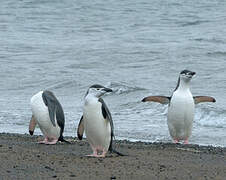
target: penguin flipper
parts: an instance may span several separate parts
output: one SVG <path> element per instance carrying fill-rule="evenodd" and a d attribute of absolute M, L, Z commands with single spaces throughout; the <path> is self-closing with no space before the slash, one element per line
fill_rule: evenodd
<path fill-rule="evenodd" d="M 55 125 L 56 127 L 55 118 L 58 124 L 60 128 L 60 137 L 58 138 L 62 139 L 63 138 L 63 134 L 65 122 L 64 112 L 62 107 L 60 103 L 52 92 L 47 90 L 43 92 L 42 97 L 45 104 L 48 108 L 49 114 L 50 119 L 54 127 Z"/>
<path fill-rule="evenodd" d="M 193 97 L 195 104 L 196 104 L 204 102 L 216 102 L 215 98 L 208 96 L 195 96 Z"/>
<path fill-rule="evenodd" d="M 143 102 L 151 101 L 156 102 L 163 104 L 169 104 L 171 97 L 165 96 L 147 96 L 149 97 L 145 97 L 142 101 Z"/>
<path fill-rule="evenodd" d="M 29 124 L 29 131 L 30 135 L 33 135 L 36 124 L 37 124 L 34 116 L 32 114 L 32 117 Z"/>
<path fill-rule="evenodd" d="M 77 131 L 77 135 L 79 140 L 82 140 L 84 131 L 84 123 L 83 116 L 82 116 L 79 123 Z"/>
<path fill-rule="evenodd" d="M 114 148 L 112 148 L 113 144 L 114 132 L 114 127 L 112 117 L 110 112 L 106 104 L 102 98 L 99 98 L 99 102 L 103 105 L 101 106 L 102 110 L 102 114 L 104 118 L 105 119 L 110 123 L 111 131 L 111 138 L 109 148 L 108 150 L 110 151 Z"/>
<path fill-rule="evenodd" d="M 59 102 L 56 104 L 56 117 L 57 123 L 59 126 L 61 131 L 60 132 L 60 136 L 63 137 L 63 134 L 65 122 L 64 112 L 62 107 L 61 106 Z"/>
<path fill-rule="evenodd" d="M 111 131 L 111 137 L 110 144 L 108 149 L 112 154 L 112 152 L 115 153 L 120 156 L 127 156 L 124 154 L 119 152 L 113 148 L 113 144 L 114 132 L 114 127 L 112 117 L 110 112 L 106 104 L 102 98 L 99 98 L 99 101 L 102 105 L 102 114 L 104 118 L 105 119 L 110 123 Z"/>

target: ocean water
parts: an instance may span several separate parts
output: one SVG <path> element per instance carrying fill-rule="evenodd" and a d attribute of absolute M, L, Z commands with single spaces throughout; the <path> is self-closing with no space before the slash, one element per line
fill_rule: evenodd
<path fill-rule="evenodd" d="M 141 103 L 142 98 L 149 95 L 165 95 L 170 96 L 175 87 L 179 73 L 185 68 L 194 71 L 198 74 L 192 79 L 191 88 L 193 95 L 208 95 L 216 98 L 217 103 L 205 103 L 197 105 L 193 127 L 193 132 L 189 142 L 203 145 L 226 146 L 226 36 L 226 1 L 216 0 L 184 1 L 173 0 L 169 1 L 155 0 L 114 1 L 116 0 L 81 1 L 19 0 L 21 1 L 8 0 L 1 2 L 0 11 L 0 122 L 0 132 L 28 133 L 28 125 L 31 117 L 30 98 L 39 91 L 46 89 L 53 91 L 63 106 L 66 118 L 64 135 L 75 136 L 78 123 L 82 113 L 83 100 L 85 93 L 90 85 L 98 83 L 111 88 L 115 91 L 103 97 L 112 114 L 115 128 L 116 139 L 127 139 L 132 141 L 165 142 L 171 142 L 166 122 L 167 106 L 155 103 Z M 35 134 L 40 134 L 40 130 L 36 129 Z"/>

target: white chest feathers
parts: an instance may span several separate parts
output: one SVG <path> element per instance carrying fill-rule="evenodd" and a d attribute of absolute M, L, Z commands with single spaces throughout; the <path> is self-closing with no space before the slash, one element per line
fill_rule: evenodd
<path fill-rule="evenodd" d="M 98 100 L 98 98 L 91 96 L 88 95 L 85 100 L 83 112 L 84 124 L 85 133 L 88 140 L 91 145 L 92 146 L 96 148 L 108 150 L 110 144 L 111 136 L 111 131 L 110 122 L 109 122 L 105 119 L 104 118 L 102 112 L 102 105 Z"/>
<path fill-rule="evenodd" d="M 194 109 L 195 107 L 193 97 L 189 89 L 184 89 L 186 90 L 177 89 L 179 90 L 175 91 L 171 99 L 170 104 L 168 110 L 167 121 L 170 134 L 173 138 L 179 139 L 183 140 L 188 138 L 191 134 L 192 127 L 194 116 Z"/>

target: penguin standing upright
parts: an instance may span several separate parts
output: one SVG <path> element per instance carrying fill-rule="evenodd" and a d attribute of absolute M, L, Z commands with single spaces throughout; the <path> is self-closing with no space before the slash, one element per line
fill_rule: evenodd
<path fill-rule="evenodd" d="M 81 140 L 84 132 L 85 131 L 86 136 L 89 143 L 93 151 L 93 154 L 87 156 L 98 157 L 105 157 L 108 150 L 112 152 L 114 152 L 120 155 L 123 155 L 112 148 L 112 143 L 114 135 L 114 128 L 112 119 L 111 114 L 107 106 L 101 96 L 108 92 L 112 92 L 112 90 L 101 85 L 95 84 L 90 87 L 87 92 L 85 98 L 84 106 L 83 111 L 83 115 L 80 120 L 77 131 L 78 138 Z"/>
<path fill-rule="evenodd" d="M 216 102 L 216 101 L 213 97 L 205 96 L 197 96 L 193 97 L 190 91 L 190 82 L 192 78 L 196 73 L 188 70 L 183 70 L 180 74 L 177 85 L 171 97 L 163 96 L 151 96 L 147 97 L 142 100 L 143 102 L 150 101 L 158 102 L 162 104 L 169 104 L 168 108 L 167 121 L 169 132 L 175 143 L 177 143 L 181 140 L 183 140 L 185 144 L 188 144 L 188 139 L 191 135 L 192 131 L 192 128 L 194 116 L 195 103 L 196 104 L 203 102 Z"/>

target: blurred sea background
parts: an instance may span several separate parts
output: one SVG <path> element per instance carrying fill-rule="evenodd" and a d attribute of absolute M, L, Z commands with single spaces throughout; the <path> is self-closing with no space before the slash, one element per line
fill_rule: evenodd
<path fill-rule="evenodd" d="M 141 103 L 142 98 L 149 95 L 165 95 L 170 96 L 175 88 L 180 71 L 187 69 L 197 72 L 196 76 L 192 79 L 191 88 L 193 95 L 208 95 L 216 98 L 217 103 L 205 103 L 196 105 L 195 116 L 192 135 L 189 142 L 202 145 L 226 146 L 226 53 L 226 1 L 216 0 L 184 1 L 172 0 L 168 1 L 156 0 L 137 0 L 131 1 L 99 0 L 95 1 L 59 0 L 54 1 L 46 0 L 22 0 L 18 1 L 8 0 L 1 2 L 0 11 L 0 117 L 0 132 L 21 133 L 28 133 L 28 125 L 31 117 L 30 98 L 39 91 L 47 89 L 53 91 L 63 106 L 66 118 L 64 136 L 76 136 L 77 125 L 82 114 L 83 98 L 89 86 L 97 83 L 112 88 L 114 92 L 103 97 L 111 112 L 114 122 L 116 139 L 126 139 L 132 141 L 163 142 L 171 142 L 166 121 L 167 106 L 156 103 Z M 40 130 L 36 129 L 35 134 L 41 134 Z"/>

